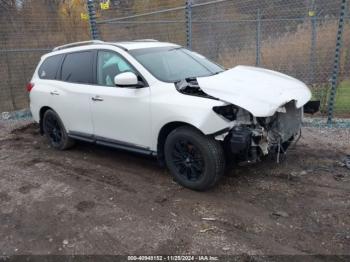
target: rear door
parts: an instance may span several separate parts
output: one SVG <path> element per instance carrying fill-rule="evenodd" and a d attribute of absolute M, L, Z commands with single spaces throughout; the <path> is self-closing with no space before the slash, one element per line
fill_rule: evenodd
<path fill-rule="evenodd" d="M 64 55 L 60 54 L 61 55 L 55 55 L 47 57 L 41 64 L 38 69 L 37 74 L 31 79 L 35 87 L 31 90 L 30 95 L 30 108 L 33 116 L 36 121 L 39 121 L 40 116 L 39 115 L 40 110 L 44 106 L 52 106 L 52 97 L 51 93 L 57 89 L 58 82 L 57 79 L 58 72 L 62 62 Z"/>
<path fill-rule="evenodd" d="M 80 135 L 92 135 L 93 130 L 90 107 L 90 98 L 91 96 L 89 92 L 93 82 L 93 73 L 94 51 L 82 51 L 80 52 L 67 53 L 63 59 L 62 65 L 58 73 L 60 81 L 56 81 L 54 89 L 50 91 L 51 97 L 51 105 L 61 118 L 68 132 L 72 133 L 76 132 Z"/>

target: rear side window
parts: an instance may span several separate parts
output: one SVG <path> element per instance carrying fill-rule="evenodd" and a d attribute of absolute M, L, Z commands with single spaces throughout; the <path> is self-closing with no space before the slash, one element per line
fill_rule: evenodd
<path fill-rule="evenodd" d="M 38 73 L 40 78 L 43 79 L 49 79 L 51 80 L 56 79 L 56 75 L 57 73 L 63 57 L 63 55 L 55 55 L 47 58 L 44 61 L 40 67 Z"/>
<path fill-rule="evenodd" d="M 92 83 L 93 69 L 93 53 L 89 51 L 87 52 L 82 52 L 67 54 L 62 65 L 61 80 L 68 82 L 79 83 Z"/>

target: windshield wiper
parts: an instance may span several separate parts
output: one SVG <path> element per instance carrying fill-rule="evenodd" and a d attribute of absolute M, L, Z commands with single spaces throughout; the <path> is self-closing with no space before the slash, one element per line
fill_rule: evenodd
<path fill-rule="evenodd" d="M 221 73 L 225 71 L 219 71 L 212 73 L 212 75 L 211 76 L 220 74 Z"/>

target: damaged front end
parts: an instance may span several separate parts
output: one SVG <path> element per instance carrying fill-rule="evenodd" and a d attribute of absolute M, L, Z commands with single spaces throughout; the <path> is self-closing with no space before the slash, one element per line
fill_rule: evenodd
<path fill-rule="evenodd" d="M 248 111 L 240 107 L 233 104 L 229 104 L 222 106 L 215 106 L 212 110 L 220 117 L 231 123 L 229 128 L 227 128 L 214 134 L 216 140 L 222 141 L 228 157 L 233 157 L 236 162 L 248 162 L 252 163 L 260 161 L 265 156 L 270 155 L 274 155 L 279 163 L 281 154 L 284 154 L 289 146 L 296 138 L 300 134 L 303 111 L 302 107 L 296 108 L 296 101 L 292 100 L 283 106 L 279 107 L 273 115 L 268 117 L 256 117 Z M 188 78 L 175 83 L 175 88 L 181 93 L 186 95 L 197 96 L 211 99 L 220 100 L 220 99 L 209 95 L 201 89 L 196 78 Z"/>
<path fill-rule="evenodd" d="M 279 107 L 273 115 L 268 117 L 256 117 L 246 110 L 235 105 L 229 104 L 221 106 L 214 106 L 213 111 L 222 118 L 231 123 L 231 127 L 214 134 L 215 139 L 222 141 L 228 156 L 232 156 L 237 162 L 256 162 L 260 161 L 262 157 L 269 155 L 275 155 L 277 162 L 280 162 L 280 154 L 285 152 L 294 139 L 300 134 L 303 110 L 302 108 L 297 108 L 294 99 L 283 106 Z M 181 94 L 196 96 L 213 99 L 220 100 L 205 93 L 199 86 L 196 78 L 189 78 L 175 83 L 176 88 Z"/>
<path fill-rule="evenodd" d="M 293 100 L 278 109 L 276 113 L 270 117 L 254 117 L 248 112 L 242 109 L 238 111 L 233 127 L 225 135 L 223 142 L 228 155 L 233 156 L 237 162 L 256 162 L 260 161 L 262 157 L 269 155 L 275 155 L 278 163 L 280 160 L 280 155 L 286 152 L 287 149 L 293 140 L 300 134 L 302 118 L 302 108 L 297 109 Z"/>
<path fill-rule="evenodd" d="M 233 156 L 237 161 L 256 162 L 265 156 L 275 154 L 278 163 L 282 152 L 282 155 L 300 133 L 304 106 L 306 113 L 316 113 L 319 107 L 319 102 L 313 101 L 309 102 L 311 98 L 311 92 L 305 84 L 294 78 L 274 71 L 258 68 L 243 66 L 238 66 L 220 73 L 205 77 L 189 78 L 175 83 L 176 89 L 182 94 L 214 99 L 224 102 L 226 105 L 215 106 L 211 109 L 219 116 L 227 121 L 228 127 L 211 135 L 223 143 L 228 156 Z"/>

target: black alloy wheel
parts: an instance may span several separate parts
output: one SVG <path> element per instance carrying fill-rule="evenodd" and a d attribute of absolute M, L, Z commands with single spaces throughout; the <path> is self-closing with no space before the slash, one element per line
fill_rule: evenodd
<path fill-rule="evenodd" d="M 223 174 L 225 169 L 225 156 L 221 143 L 210 136 L 206 136 L 198 130 L 189 126 L 182 126 L 172 131 L 168 136 L 165 142 L 164 151 L 165 161 L 167 166 L 175 180 L 180 184 L 191 189 L 201 191 L 209 189 L 215 185 Z"/>
<path fill-rule="evenodd" d="M 201 177 L 205 168 L 205 164 L 202 156 L 198 148 L 189 141 L 185 139 L 181 139 L 176 142 L 173 148 L 172 155 L 171 153 L 172 158 L 171 161 L 173 161 L 177 169 L 177 172 L 183 176 L 185 180 L 186 179 L 190 181 L 198 181 Z"/>
<path fill-rule="evenodd" d="M 73 146 L 75 142 L 72 138 L 69 137 L 63 124 L 57 113 L 50 109 L 44 113 L 44 115 L 42 120 L 42 125 L 44 133 L 49 141 L 52 147 L 56 149 L 63 150 L 67 149 Z"/>
<path fill-rule="evenodd" d="M 44 127 L 45 133 L 47 134 L 52 145 L 57 146 L 58 146 L 61 144 L 62 140 L 62 128 L 59 123 L 57 119 L 51 114 L 50 114 L 45 118 Z"/>

